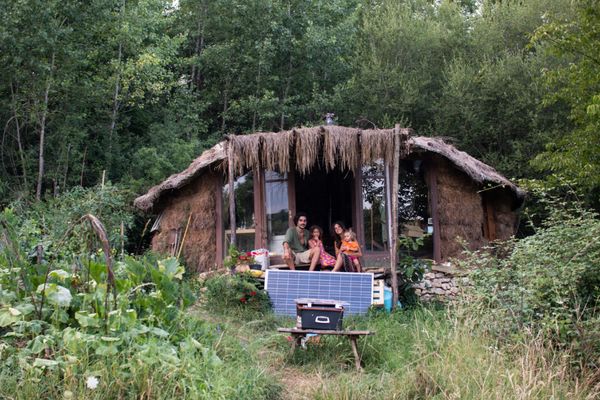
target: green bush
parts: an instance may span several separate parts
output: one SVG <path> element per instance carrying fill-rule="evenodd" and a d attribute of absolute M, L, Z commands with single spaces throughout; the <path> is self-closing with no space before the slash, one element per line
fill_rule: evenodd
<path fill-rule="evenodd" d="M 478 266 L 470 275 L 473 282 L 471 307 L 477 309 L 492 318 L 495 323 L 491 324 L 501 337 L 518 336 L 525 328 L 552 337 L 556 345 L 572 347 L 586 364 L 596 365 L 600 355 L 600 322 L 598 315 L 600 304 L 600 221 L 597 214 L 583 210 L 563 210 L 555 208 L 543 226 L 537 229 L 535 234 L 524 239 L 505 243 L 495 250 L 506 257 L 497 256 L 492 252 L 478 252 L 462 262 L 467 266 Z"/>
<path fill-rule="evenodd" d="M 240 273 L 233 275 L 222 275 L 209 279 L 206 283 L 206 289 L 204 299 L 208 307 L 213 309 L 222 311 L 229 309 L 232 311 L 249 311 L 264 312 L 270 309 L 270 303 L 267 293 L 257 287 L 258 281 L 250 275 L 245 273 Z"/>

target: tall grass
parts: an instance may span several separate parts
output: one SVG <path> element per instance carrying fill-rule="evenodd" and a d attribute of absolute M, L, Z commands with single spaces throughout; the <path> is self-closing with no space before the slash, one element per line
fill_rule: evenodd
<path fill-rule="evenodd" d="M 290 357 L 287 361 L 290 365 L 300 366 L 314 373 L 315 385 L 297 398 L 333 399 L 558 399 L 590 399 L 600 397 L 600 387 L 579 384 L 571 373 L 568 354 L 552 349 L 543 337 L 524 333 L 522 342 L 501 347 L 490 337 L 477 328 L 477 321 L 467 318 L 461 318 L 455 311 L 419 309 L 412 311 L 401 311 L 390 315 L 378 315 L 352 321 L 352 327 L 376 330 L 376 335 L 364 339 L 361 345 L 365 370 L 361 375 L 352 370 L 352 359 L 342 357 L 341 353 L 351 355 L 350 349 L 340 341 L 325 349 L 320 345 L 318 349 L 306 350 L 307 355 Z"/>

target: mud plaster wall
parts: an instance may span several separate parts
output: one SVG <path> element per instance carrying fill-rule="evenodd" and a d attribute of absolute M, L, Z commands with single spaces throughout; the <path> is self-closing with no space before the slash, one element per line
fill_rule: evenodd
<path fill-rule="evenodd" d="M 440 237 L 441 259 L 445 260 L 451 257 L 458 257 L 463 250 L 463 246 L 459 241 L 465 241 L 469 249 L 474 250 L 488 243 L 483 236 L 483 229 L 484 215 L 481 196 L 478 192 L 479 188 L 468 176 L 454 167 L 451 163 L 444 159 L 436 157 L 434 163 L 438 194 L 438 210 Z"/>
<path fill-rule="evenodd" d="M 216 195 L 220 195 L 220 191 L 216 190 L 220 177 L 214 172 L 206 171 L 194 181 L 171 197 L 166 199 L 161 206 L 163 214 L 160 224 L 160 230 L 152 238 L 152 249 L 157 252 L 164 253 L 173 253 L 176 242 L 179 234 L 179 242 L 183 241 L 182 256 L 185 261 L 187 269 L 194 272 L 204 272 L 215 268 L 216 258 Z M 190 217 L 187 233 L 184 239 L 184 234 L 188 221 Z"/>
<path fill-rule="evenodd" d="M 501 188 L 493 191 L 486 195 L 486 199 L 492 206 L 494 215 L 496 234 L 496 239 L 501 240 L 506 240 L 515 234 L 518 226 L 518 212 L 511 210 L 513 199 L 509 191 Z"/>

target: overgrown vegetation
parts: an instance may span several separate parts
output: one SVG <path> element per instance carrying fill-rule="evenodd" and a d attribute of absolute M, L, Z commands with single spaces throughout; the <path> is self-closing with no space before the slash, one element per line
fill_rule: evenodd
<path fill-rule="evenodd" d="M 537 227 L 534 235 L 520 240 L 504 243 L 495 249 L 496 254 L 488 251 L 480 251 L 460 262 L 472 270 L 473 287 L 467 300 L 471 309 L 481 313 L 481 322 L 503 340 L 518 340 L 524 332 L 533 332 L 547 338 L 559 348 L 568 349 L 573 363 L 584 369 L 599 369 L 600 356 L 600 220 L 597 214 L 560 201 L 551 206 L 551 214 L 541 227 Z"/>
<path fill-rule="evenodd" d="M 390 314 L 376 310 L 365 317 L 345 318 L 345 327 L 374 330 L 376 335 L 359 340 L 365 371 L 356 375 L 351 347 L 345 338 L 325 337 L 290 355 L 288 338 L 276 332 L 277 326 L 294 326 L 295 320 L 275 317 L 269 310 L 267 297 L 253 277 L 245 274 L 217 276 L 206 281 L 202 289 L 195 280 L 186 280 L 184 267 L 174 258 L 163 258 L 150 254 L 141 257 L 101 250 L 110 237 L 119 244 L 122 215 L 112 211 L 119 197 L 117 188 L 103 187 L 66 194 L 64 201 L 45 203 L 48 210 L 21 207 L 19 216 L 9 209 L 0 214 L 0 364 L 0 396 L 11 398 L 185 398 L 248 399 L 309 398 L 325 399 L 374 398 L 559 398 L 590 399 L 600 395 L 597 372 L 598 346 L 598 218 L 591 212 L 550 202 L 544 211 L 551 216 L 531 237 L 506 244 L 494 253 L 478 253 L 468 265 L 480 267 L 471 274 L 474 284 L 468 303 L 443 307 L 413 306 Z M 107 228 L 90 218 L 77 217 L 79 206 L 89 201 L 99 215 L 106 215 Z M 418 243 L 408 243 L 401 264 L 414 267 L 410 253 Z M 115 287 L 111 288 L 106 254 L 110 254 Z M 56 229 L 37 220 L 47 215 L 59 224 Z M 419 271 L 406 269 L 407 279 L 416 279 Z"/>
<path fill-rule="evenodd" d="M 119 256 L 107 248 L 108 232 L 98 219 L 88 214 L 85 219 L 69 218 L 86 205 L 86 199 L 100 195 L 94 207 L 118 228 L 120 214 L 107 218 L 116 200 L 101 197 L 105 188 L 98 188 L 97 192 L 76 192 L 66 196 L 65 201 L 47 204 L 47 213 L 35 214 L 40 210 L 35 208 L 18 216 L 10 208 L 0 213 L 0 398 L 137 398 L 144 396 L 151 398 L 269 398 L 276 388 L 260 369 L 243 370 L 242 366 L 251 362 L 249 353 L 237 342 L 225 337 L 221 327 L 196 319 L 187 319 L 187 309 L 196 299 L 189 283 L 184 280 L 185 268 L 174 258 L 159 258 L 149 254 L 143 257 Z M 40 221 L 33 216 L 54 216 L 61 214 L 66 218 L 56 227 L 44 225 L 44 230 L 38 228 Z M 88 221 L 95 235 L 88 235 Z M 120 243 L 118 234 L 114 242 Z"/>

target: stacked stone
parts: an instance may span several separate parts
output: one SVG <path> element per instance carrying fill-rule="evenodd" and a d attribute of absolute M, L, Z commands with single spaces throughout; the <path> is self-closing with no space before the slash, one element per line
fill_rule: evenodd
<path fill-rule="evenodd" d="M 422 301 L 445 301 L 455 298 L 459 293 L 461 288 L 468 284 L 468 278 L 456 276 L 454 273 L 447 273 L 439 271 L 429 271 L 424 274 L 423 279 L 420 283 L 413 285 L 416 295 L 419 296 Z"/>

